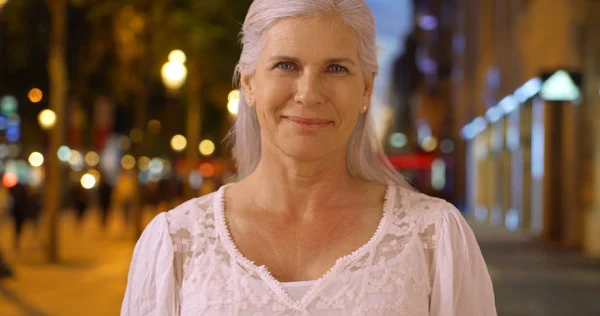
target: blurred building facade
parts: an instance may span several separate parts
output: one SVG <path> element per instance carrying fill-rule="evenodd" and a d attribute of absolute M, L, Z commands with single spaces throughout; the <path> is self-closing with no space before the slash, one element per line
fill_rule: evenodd
<path fill-rule="evenodd" d="M 450 200 L 459 206 L 463 204 L 462 198 L 463 194 L 456 190 L 456 174 L 454 152 L 456 140 L 453 136 L 452 113 L 450 106 L 452 92 L 451 77 L 452 61 L 451 46 L 454 27 L 453 18 L 456 2 L 452 0 L 440 1 L 412 0 L 414 26 L 411 33 L 404 38 L 404 51 L 394 59 L 390 105 L 393 110 L 392 119 L 385 138 L 385 148 L 392 163 L 406 176 L 408 180 L 420 190 L 428 194 Z"/>
<path fill-rule="evenodd" d="M 544 240 L 579 249 L 592 256 L 600 256 L 600 151 L 598 79 L 600 56 L 600 47 L 598 43 L 600 2 L 596 1 L 545 0 L 458 0 L 456 8 L 455 32 L 452 39 L 453 65 L 453 125 L 463 127 L 454 131 L 467 142 L 457 145 L 456 159 L 466 168 L 456 173 L 464 176 L 464 185 L 468 211 L 477 219 L 504 226 L 508 229 L 525 231 Z M 575 102 L 561 102 L 544 100 L 538 92 L 545 87 L 555 92 L 561 87 L 546 87 L 550 80 L 573 84 L 583 93 Z"/>

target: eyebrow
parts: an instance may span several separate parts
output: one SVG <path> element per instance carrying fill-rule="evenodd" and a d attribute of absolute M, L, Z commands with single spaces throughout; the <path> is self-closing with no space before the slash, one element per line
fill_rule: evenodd
<path fill-rule="evenodd" d="M 272 57 L 268 60 L 271 62 L 278 60 L 286 60 L 294 62 L 299 63 L 300 59 L 293 57 L 282 55 L 277 55 Z M 353 59 L 340 57 L 341 58 L 331 58 L 326 60 L 326 63 L 340 63 L 345 62 L 355 66 L 355 62 L 352 60 Z"/>

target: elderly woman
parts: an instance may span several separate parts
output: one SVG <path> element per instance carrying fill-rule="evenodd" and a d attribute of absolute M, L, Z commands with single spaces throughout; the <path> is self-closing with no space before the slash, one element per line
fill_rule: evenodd
<path fill-rule="evenodd" d="M 147 227 L 135 248 L 122 310 L 122 315 L 421 315 L 486 316 L 496 315 L 491 281 L 474 235 L 459 212 L 447 202 L 424 195 L 410 188 L 384 159 L 368 118 L 370 100 L 377 68 L 374 18 L 364 0 L 254 0 L 243 25 L 243 50 L 236 70 L 242 90 L 241 109 L 233 130 L 235 155 L 242 178 L 239 182 L 221 187 L 218 192 L 191 200 L 168 212 L 159 214 Z"/>

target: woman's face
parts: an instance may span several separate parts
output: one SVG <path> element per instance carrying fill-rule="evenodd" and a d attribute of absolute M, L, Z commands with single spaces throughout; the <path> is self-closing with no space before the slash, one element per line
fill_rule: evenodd
<path fill-rule="evenodd" d="M 347 143 L 357 122 L 358 117 L 369 103 L 373 85 L 373 76 L 363 74 L 358 55 L 359 40 L 350 27 L 337 17 L 329 16 L 293 18 L 281 20 L 270 28 L 264 36 L 264 47 L 259 57 L 255 73 L 242 76 L 242 89 L 251 106 L 255 105 L 261 129 L 262 146 L 270 152 L 275 151 L 302 161 L 316 160 L 336 154 L 345 154 Z"/>

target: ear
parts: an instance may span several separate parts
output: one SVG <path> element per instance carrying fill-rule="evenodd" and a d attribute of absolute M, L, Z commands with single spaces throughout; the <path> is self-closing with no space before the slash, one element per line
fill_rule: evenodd
<path fill-rule="evenodd" d="M 253 100 L 255 99 L 253 87 L 253 78 L 252 74 L 242 74 L 240 80 L 241 88 L 246 100 L 248 106 L 253 106 L 254 102 L 250 102 L 248 101 Z"/>
<path fill-rule="evenodd" d="M 375 74 L 367 74 L 365 77 L 365 86 L 363 94 L 363 104 L 369 106 L 371 102 L 372 92 L 373 94 L 374 84 Z"/>

